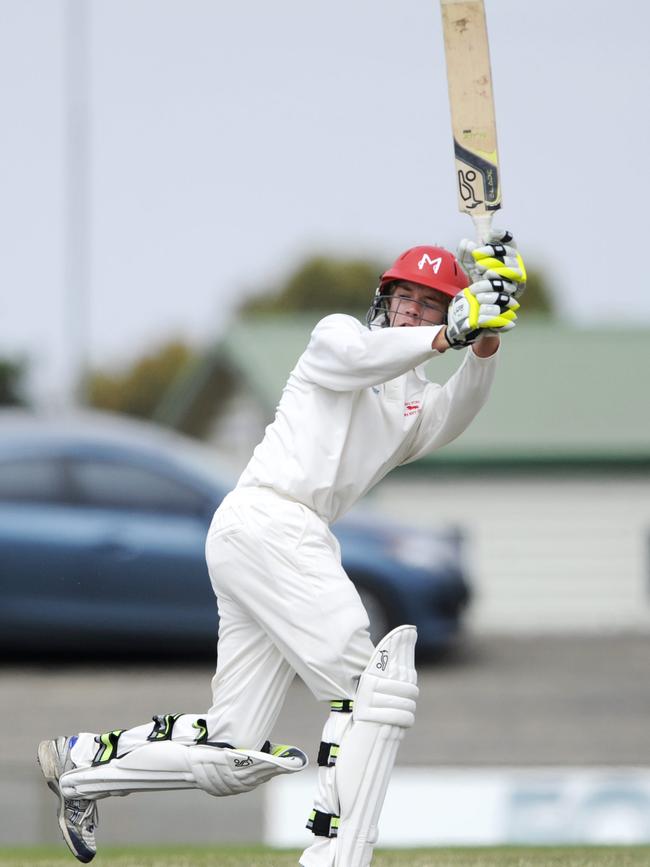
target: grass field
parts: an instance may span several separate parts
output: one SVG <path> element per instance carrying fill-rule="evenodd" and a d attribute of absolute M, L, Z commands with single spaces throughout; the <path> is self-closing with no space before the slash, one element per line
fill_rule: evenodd
<path fill-rule="evenodd" d="M 511 847 L 383 851 L 378 850 L 373 861 L 373 867 L 650 867 L 650 846 L 637 847 Z M 139 848 L 117 849 L 108 847 L 99 853 L 92 863 L 98 867 L 297 867 L 298 851 L 279 851 L 260 848 L 224 847 L 202 848 Z M 10 849 L 0 850 L 0 865 L 8 867 L 70 867 L 79 863 L 62 847 Z"/>

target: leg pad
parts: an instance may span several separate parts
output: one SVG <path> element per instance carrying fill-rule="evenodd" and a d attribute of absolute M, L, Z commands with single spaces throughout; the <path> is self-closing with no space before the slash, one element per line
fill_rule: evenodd
<path fill-rule="evenodd" d="M 277 750 L 277 754 L 201 744 L 186 745 L 166 740 L 146 744 L 121 757 L 102 765 L 74 769 L 62 775 L 60 780 L 61 790 L 67 798 L 99 798 L 108 795 L 121 795 L 136 791 L 148 791 L 190 788 L 199 788 L 215 796 L 223 796 L 250 791 L 278 774 L 298 772 L 308 765 L 307 755 L 296 747 L 282 747 Z"/>

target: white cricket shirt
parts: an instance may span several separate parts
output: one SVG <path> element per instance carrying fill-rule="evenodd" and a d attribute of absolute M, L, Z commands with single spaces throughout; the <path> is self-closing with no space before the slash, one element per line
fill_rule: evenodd
<path fill-rule="evenodd" d="M 274 418 L 239 480 L 237 487 L 263 486 L 312 508 L 327 524 L 335 521 L 392 469 L 447 444 L 464 431 L 486 401 L 494 375 L 496 355 L 482 359 L 469 350 L 457 372 L 442 386 L 428 381 L 419 367 L 438 353 L 430 347 L 441 326 L 398 327 L 369 330 L 351 315 L 333 314 L 317 323 L 308 345 L 288 379 Z"/>

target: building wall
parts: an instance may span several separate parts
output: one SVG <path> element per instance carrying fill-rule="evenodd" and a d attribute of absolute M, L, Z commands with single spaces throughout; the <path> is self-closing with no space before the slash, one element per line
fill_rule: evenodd
<path fill-rule="evenodd" d="M 505 478 L 482 476 L 475 479 L 446 477 L 438 480 L 429 472 L 419 480 L 398 474 L 381 482 L 371 500 L 378 508 L 400 520 L 426 526 L 454 525 L 461 528 L 466 540 L 467 566 L 476 593 L 467 626 L 477 632 L 583 631 L 590 632 L 612 629 L 650 629 L 650 569 L 648 558 L 650 527 L 650 478 L 619 478 L 604 475 L 580 478 L 534 475 Z"/>
<path fill-rule="evenodd" d="M 233 479 L 237 478 L 250 459 L 253 450 L 263 437 L 268 418 L 263 410 L 247 388 L 243 387 L 231 397 L 215 418 L 207 437 L 207 444 L 217 452 L 222 460 L 232 469 Z"/>

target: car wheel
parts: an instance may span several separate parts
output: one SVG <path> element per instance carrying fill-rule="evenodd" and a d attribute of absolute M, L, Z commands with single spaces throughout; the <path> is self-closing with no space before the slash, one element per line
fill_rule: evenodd
<path fill-rule="evenodd" d="M 370 624 L 369 629 L 371 641 L 376 645 L 390 630 L 390 619 L 385 604 L 375 592 L 363 587 L 357 587 L 358 591 L 369 618 Z"/>

